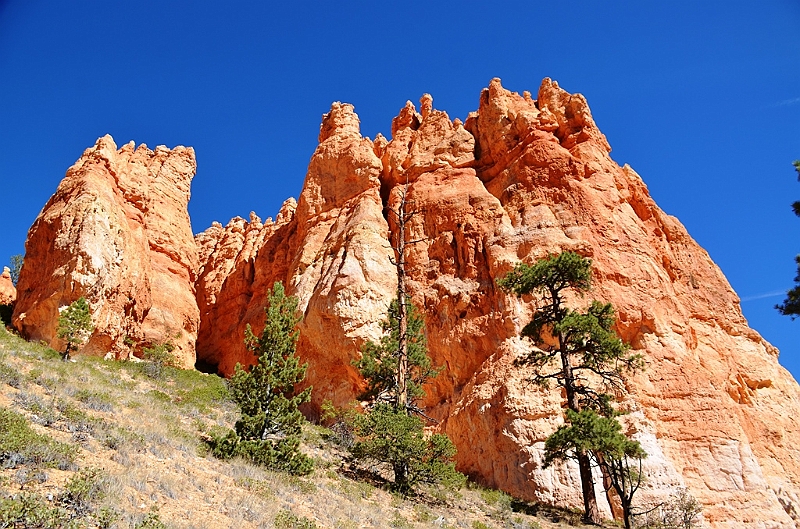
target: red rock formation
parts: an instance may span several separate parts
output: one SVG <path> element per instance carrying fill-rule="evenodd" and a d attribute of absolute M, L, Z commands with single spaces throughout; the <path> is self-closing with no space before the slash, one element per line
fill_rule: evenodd
<path fill-rule="evenodd" d="M 97 141 L 71 168 L 30 229 L 26 244 L 25 265 L 20 276 L 13 325 L 28 338 L 46 341 L 61 348 L 55 335 L 59 309 L 84 295 L 90 303 L 95 330 L 83 351 L 92 354 L 105 354 L 110 351 L 118 357 L 128 357 L 133 342 L 138 353 L 147 344 L 173 342 L 179 365 L 194 367 L 194 350 L 199 318 L 194 292 L 195 273 L 198 259 L 187 211 L 191 182 L 197 166 L 192 148 L 177 147 L 173 151 L 161 146 L 152 151 L 143 145 L 136 148 L 132 141 L 118 150 L 110 135 Z"/>
<path fill-rule="evenodd" d="M 571 250 L 592 258 L 595 272 L 593 297 L 612 302 L 619 312 L 619 333 L 647 358 L 648 369 L 630 380 L 630 394 L 619 404 L 632 411 L 625 419 L 629 430 L 648 450 L 648 484 L 639 499 L 660 498 L 684 484 L 705 507 L 704 518 L 713 527 L 794 527 L 800 491 L 800 433 L 790 418 L 800 413 L 800 387 L 777 362 L 777 352 L 745 323 L 737 297 L 717 267 L 677 221 L 657 208 L 640 177 L 628 166 L 620 167 L 609 157 L 610 145 L 595 125 L 585 99 L 545 79 L 536 98 L 506 91 L 496 79 L 481 94 L 479 109 L 464 124 L 433 108 L 431 96 L 423 96 L 420 112 L 409 102 L 393 121 L 391 142 L 379 135 L 374 143 L 359 136 L 357 119 L 350 106 L 336 103 L 323 119 L 320 137 L 296 211 L 281 210 L 284 221 L 263 229 L 236 219 L 225 229 L 218 225 L 198 237 L 204 262 L 198 294 L 204 319 L 197 354 L 229 374 L 236 362 L 250 359 L 241 342 L 246 322 L 258 327 L 267 290 L 279 278 L 299 297 L 305 314 L 299 351 L 310 363 L 309 376 L 317 403 L 329 397 L 341 405 L 355 395 L 360 383 L 349 364 L 365 339 L 374 338 L 395 286 L 395 272 L 389 261 L 389 233 L 397 229 L 382 216 L 383 204 L 395 205 L 401 187 L 408 183 L 408 198 L 419 213 L 412 222 L 411 238 L 424 240 L 410 249 L 410 285 L 415 303 L 424 310 L 431 356 L 445 369 L 428 388 L 427 407 L 459 446 L 459 468 L 487 483 L 524 498 L 571 506 L 580 505 L 577 470 L 567 466 L 542 469 L 543 440 L 561 423 L 561 394 L 532 387 L 512 361 L 530 347 L 518 335 L 531 316 L 532 300 L 506 295 L 494 283 L 519 261 L 531 262 L 550 253 Z"/>
<path fill-rule="evenodd" d="M 85 350 L 93 354 L 129 355 L 127 336 L 140 344 L 174 341 L 183 366 L 194 366 L 195 336 L 198 361 L 230 374 L 236 364 L 254 361 L 242 342 L 247 323 L 260 330 L 267 293 L 278 279 L 298 298 L 304 315 L 298 352 L 309 363 L 308 382 L 314 385 L 313 406 L 328 398 L 341 406 L 356 396 L 362 383 L 351 364 L 366 339 L 376 339 L 397 284 L 389 240 L 398 230 L 385 208 L 396 206 L 401 192 L 407 191 L 409 207 L 417 212 L 410 225 L 409 288 L 426 321 L 432 360 L 445 369 L 429 386 L 425 406 L 459 447 L 459 467 L 483 482 L 523 498 L 570 506 L 580 505 L 577 470 L 567 465 L 542 468 L 543 441 L 561 424 L 562 395 L 527 383 L 528 373 L 513 362 L 531 346 L 518 336 L 533 311 L 533 299 L 510 296 L 496 287 L 496 281 L 518 262 L 532 262 L 551 253 L 573 250 L 594 260 L 594 298 L 612 302 L 618 311 L 618 332 L 647 359 L 648 369 L 629 380 L 629 394 L 619 396 L 626 428 L 647 449 L 647 482 L 638 499 L 657 500 L 683 485 L 705 506 L 704 519 L 714 528 L 797 527 L 800 492 L 800 433 L 792 418 L 800 412 L 800 387 L 777 362 L 777 351 L 746 325 L 737 298 L 724 276 L 678 221 L 657 208 L 640 177 L 629 167 L 616 165 L 582 95 L 570 94 L 546 78 L 536 97 L 509 92 L 495 79 L 481 95 L 478 109 L 463 123 L 434 108 L 431 96 L 423 95 L 419 112 L 409 101 L 392 123 L 392 140 L 362 138 L 353 106 L 336 102 L 323 118 L 319 138 L 299 201 L 287 200 L 274 220 L 234 218 L 226 227 L 216 223 L 192 241 L 186 206 L 195 165 L 193 150 L 124 146 L 118 150 L 109 136 L 101 139 L 73 166 L 30 230 L 13 322 L 28 337 L 53 343 L 58 310 L 83 294 L 90 301 L 96 330 Z"/>
<path fill-rule="evenodd" d="M 244 327 L 250 323 L 257 332 L 263 324 L 263 310 L 267 292 L 275 281 L 282 281 L 299 299 L 304 315 L 298 351 L 302 358 L 310 361 L 308 378 L 314 385 L 316 395 L 344 404 L 354 397 L 361 382 L 349 361 L 358 354 L 365 339 L 376 339 L 380 332 L 380 322 L 394 294 L 393 268 L 389 262 L 388 227 L 382 212 L 380 173 L 381 163 L 370 140 L 360 137 L 358 120 L 351 105 L 335 103 L 330 112 L 323 117 L 318 146 L 311 160 L 305 186 L 298 202 L 286 201 L 274 223 L 267 222 L 263 228 L 242 225 L 235 219 L 225 228 L 214 226 L 197 237 L 205 263 L 201 269 L 198 296 L 203 318 L 197 349 L 199 361 L 217 365 L 221 372 L 230 374 L 237 363 L 248 364 L 255 360 L 243 345 Z M 249 232 L 253 240 L 263 241 L 258 246 L 247 243 Z"/>
<path fill-rule="evenodd" d="M 16 289 L 12 281 L 9 268 L 5 266 L 1 275 L 0 273 L 0 305 L 10 305 L 14 303 L 16 299 Z"/>

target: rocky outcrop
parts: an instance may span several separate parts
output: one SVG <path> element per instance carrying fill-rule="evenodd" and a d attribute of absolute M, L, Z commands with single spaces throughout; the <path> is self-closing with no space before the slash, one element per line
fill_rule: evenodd
<path fill-rule="evenodd" d="M 159 145 L 154 152 L 143 145 L 126 144 L 118 150 L 110 135 L 97 140 L 70 169 L 30 229 L 26 244 L 25 263 L 19 279 L 13 324 L 27 338 L 46 341 L 56 348 L 62 347 L 55 335 L 59 310 L 83 295 L 90 304 L 95 330 L 84 349 L 89 354 L 104 355 L 111 351 L 118 358 L 141 353 L 142 348 L 157 343 L 173 342 L 179 366 L 194 367 L 195 347 L 199 318 L 194 288 L 198 259 L 187 210 L 191 181 L 197 168 L 192 148 L 178 147 L 171 150 Z"/>
<path fill-rule="evenodd" d="M 12 305 L 16 299 L 16 289 L 12 281 L 9 267 L 4 267 L 2 274 L 0 274 L 0 305 Z"/>
<path fill-rule="evenodd" d="M 302 358 L 309 361 L 308 379 L 314 386 L 315 395 L 345 404 L 358 392 L 361 382 L 351 364 L 366 339 L 376 339 L 380 332 L 380 322 L 394 294 L 393 268 L 389 261 L 388 229 L 381 198 L 381 163 L 370 140 L 360 137 L 358 120 L 351 105 L 335 103 L 323 119 L 317 148 L 311 160 L 305 185 L 298 202 L 287 200 L 273 223 L 269 219 L 262 228 L 235 219 L 225 228 L 214 226 L 197 237 L 205 261 L 199 274 L 198 297 L 203 319 L 197 350 L 199 361 L 217 366 L 220 372 L 230 374 L 237 363 L 248 365 L 255 360 L 243 344 L 245 326 L 250 323 L 257 332 L 263 324 L 263 310 L 268 292 L 275 281 L 282 281 L 299 300 L 304 315 L 298 351 Z M 261 240 L 260 245 L 249 245 L 248 240 Z M 228 274 L 216 274 L 219 269 L 229 270 Z"/>
<path fill-rule="evenodd" d="M 110 137 L 101 138 L 71 169 L 30 230 L 13 323 L 25 336 L 60 346 L 55 338 L 58 310 L 83 295 L 90 301 L 95 328 L 85 352 L 125 357 L 150 344 L 173 341 L 183 367 L 201 366 L 227 374 L 256 360 L 244 345 L 245 327 L 260 332 L 267 293 L 278 280 L 299 298 L 303 317 L 298 352 L 309 365 L 307 383 L 314 386 L 311 416 L 325 398 L 343 406 L 357 396 L 363 383 L 351 365 L 366 340 L 377 339 L 397 282 L 392 243 L 400 235 L 394 215 L 402 195 L 413 214 L 408 230 L 408 289 L 425 318 L 430 353 L 442 373 L 426 387 L 425 409 L 458 445 L 458 467 L 480 481 L 526 499 L 573 507 L 580 505 L 577 469 L 567 465 L 542 467 L 543 442 L 562 422 L 562 393 L 529 384 L 529 373 L 514 362 L 532 346 L 518 336 L 531 316 L 536 299 L 510 296 L 495 285 L 514 265 L 570 249 L 593 260 L 593 296 L 617 307 L 617 331 L 647 361 L 647 369 L 629 379 L 627 393 L 617 395 L 627 432 L 645 446 L 647 482 L 637 499 L 655 503 L 683 486 L 704 505 L 705 523 L 714 528 L 798 527 L 800 512 L 800 432 L 792 418 L 800 413 L 800 387 L 777 362 L 777 351 L 746 325 L 737 297 L 720 271 L 676 219 L 659 210 L 636 171 L 611 160 L 609 143 L 595 124 L 585 99 L 545 78 L 537 94 L 508 92 L 496 78 L 481 94 L 478 108 L 463 123 L 434 108 L 432 96 L 423 95 L 418 109 L 409 101 L 392 122 L 390 137 L 363 138 L 353 106 L 336 102 L 322 120 L 319 138 L 299 200 L 288 199 L 274 219 L 234 218 L 224 227 L 218 222 L 192 239 L 186 207 L 195 166 L 192 149 L 125 145 L 118 151 Z M 590 301 L 575 297 L 576 307 Z"/>
<path fill-rule="evenodd" d="M 412 298 L 424 313 L 431 356 L 444 370 L 427 388 L 426 408 L 459 446 L 459 468 L 480 480 L 523 498 L 570 506 L 580 505 L 577 471 L 569 466 L 542 468 L 543 441 L 561 422 L 562 395 L 556 390 L 547 391 L 527 383 L 528 374 L 513 362 L 531 346 L 518 337 L 522 326 L 530 320 L 534 299 L 512 297 L 496 288 L 496 281 L 519 261 L 532 262 L 551 253 L 572 250 L 594 260 L 594 297 L 613 303 L 618 311 L 618 332 L 647 359 L 648 368 L 629 381 L 629 394 L 619 396 L 628 432 L 642 442 L 649 454 L 646 467 L 648 482 L 638 499 L 656 501 L 683 485 L 705 506 L 704 518 L 711 527 L 795 527 L 800 489 L 800 433 L 788 418 L 800 412 L 800 387 L 777 362 L 777 351 L 746 325 L 736 295 L 706 252 L 691 239 L 680 223 L 657 208 L 640 177 L 628 166 L 619 167 L 609 156 L 610 146 L 595 124 L 585 99 L 545 79 L 536 98 L 507 91 L 496 79 L 481 93 L 479 109 L 463 123 L 434 108 L 431 96 L 423 95 L 419 111 L 409 102 L 392 122 L 392 138 L 362 139 L 352 106 L 336 103 L 323 119 L 320 136 L 297 208 L 283 206 L 280 221 L 268 227 L 235 219 L 228 227 L 214 226 L 198 237 L 204 262 L 200 276 L 215 277 L 197 290 L 204 321 L 197 355 L 229 374 L 236 362 L 252 361 L 241 343 L 246 322 L 259 328 L 266 291 L 279 279 L 300 299 L 304 317 L 299 353 L 308 363 L 316 403 L 328 398 L 341 405 L 356 395 L 361 383 L 350 366 L 364 340 L 375 338 L 396 284 L 389 241 L 398 233 L 392 216 L 386 214 L 406 191 L 409 205 L 417 211 L 410 226 L 409 275 Z"/>

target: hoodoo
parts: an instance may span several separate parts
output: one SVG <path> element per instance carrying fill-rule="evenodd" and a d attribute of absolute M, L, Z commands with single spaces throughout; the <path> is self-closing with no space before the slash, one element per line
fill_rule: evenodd
<path fill-rule="evenodd" d="M 190 369 L 195 363 L 195 344 L 200 317 L 193 291 L 198 258 L 187 210 L 191 182 L 197 166 L 192 148 L 178 147 L 172 150 L 159 146 L 153 152 L 142 144 L 137 148 L 132 141 L 118 150 L 110 135 L 97 140 L 70 169 L 30 229 L 26 243 L 25 259 L 18 285 L 18 297 L 13 318 L 14 326 L 29 339 L 46 341 L 58 349 L 64 347 L 55 336 L 59 311 L 83 295 L 90 303 L 95 330 L 83 352 L 102 355 L 112 352 L 118 359 L 141 353 L 143 347 L 171 342 L 179 365 Z"/>
<path fill-rule="evenodd" d="M 404 192 L 414 213 L 408 231 L 407 275 L 412 300 L 424 316 L 430 355 L 443 372 L 427 386 L 426 410 L 458 446 L 458 468 L 479 481 L 525 499 L 572 507 L 581 505 L 577 469 L 567 465 L 542 468 L 544 440 L 563 422 L 561 392 L 528 384 L 528 372 L 514 363 L 532 347 L 519 333 L 531 316 L 535 300 L 508 295 L 495 283 L 516 265 L 568 250 L 593 259 L 593 298 L 612 303 L 617 311 L 616 331 L 646 360 L 647 368 L 628 380 L 628 393 L 618 396 L 628 434 L 643 443 L 647 481 L 637 500 L 656 503 L 683 486 L 702 504 L 705 523 L 714 528 L 800 527 L 800 432 L 791 418 L 800 415 L 800 386 L 778 362 L 777 351 L 746 324 L 738 298 L 717 266 L 676 219 L 659 210 L 637 172 L 612 160 L 609 143 L 594 122 L 586 100 L 545 78 L 537 94 L 510 92 L 496 78 L 481 92 L 478 109 L 461 122 L 434 108 L 432 96 L 423 95 L 419 110 L 409 101 L 391 124 L 391 137 L 363 138 L 353 106 L 335 102 L 324 118 L 299 201 L 287 200 L 275 218 L 234 218 L 226 226 L 216 223 L 192 240 L 186 206 L 195 165 L 192 149 L 116 147 L 109 137 L 102 138 L 71 169 L 30 230 L 13 323 L 28 337 L 53 341 L 58 309 L 83 294 L 91 302 L 96 330 L 86 350 L 125 355 L 129 344 L 173 340 L 187 368 L 196 360 L 230 375 L 236 364 L 253 361 L 243 343 L 245 325 L 260 329 L 267 292 L 278 279 L 299 299 L 303 317 L 298 353 L 309 365 L 306 382 L 314 386 L 312 408 L 328 398 L 340 406 L 352 401 L 364 384 L 351 364 L 366 340 L 376 340 L 397 283 L 390 240 L 398 229 L 388 211 Z"/>

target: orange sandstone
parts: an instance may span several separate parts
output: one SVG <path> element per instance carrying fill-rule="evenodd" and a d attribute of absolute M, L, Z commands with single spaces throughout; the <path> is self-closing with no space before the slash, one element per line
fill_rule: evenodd
<path fill-rule="evenodd" d="M 12 281 L 9 268 L 4 266 L 2 274 L 0 274 L 0 305 L 12 305 L 16 299 L 16 289 Z"/>
<path fill-rule="evenodd" d="M 95 330 L 84 349 L 87 354 L 105 355 L 110 352 L 119 358 L 141 353 L 142 347 L 171 341 L 179 365 L 193 368 L 199 315 L 194 294 L 195 273 L 198 259 L 187 210 L 191 181 L 197 168 L 192 148 L 178 147 L 171 150 L 159 145 L 154 152 L 142 144 L 137 148 L 132 141 L 118 150 L 110 135 L 97 140 L 70 169 L 30 229 L 26 244 L 25 263 L 18 284 L 18 297 L 13 317 L 13 325 L 27 338 L 46 341 L 58 349 L 64 346 L 56 337 L 58 311 L 83 295 L 89 301 Z"/>

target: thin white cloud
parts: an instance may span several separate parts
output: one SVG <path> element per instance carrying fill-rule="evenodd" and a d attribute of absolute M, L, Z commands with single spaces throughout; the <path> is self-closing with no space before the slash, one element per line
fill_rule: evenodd
<path fill-rule="evenodd" d="M 787 295 L 785 290 L 777 290 L 779 291 L 774 291 L 755 295 L 751 296 L 743 297 L 739 300 L 742 302 L 768 298 L 772 297 L 783 296 Z"/>
<path fill-rule="evenodd" d="M 787 99 L 776 103 L 772 106 L 776 107 L 779 107 L 792 105 L 800 103 L 800 97 L 796 97 L 796 98 Z"/>

